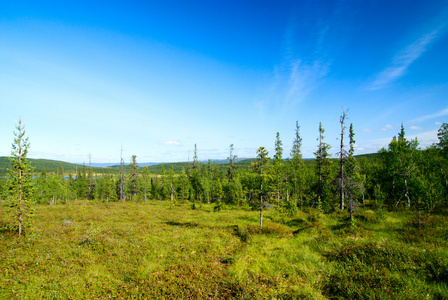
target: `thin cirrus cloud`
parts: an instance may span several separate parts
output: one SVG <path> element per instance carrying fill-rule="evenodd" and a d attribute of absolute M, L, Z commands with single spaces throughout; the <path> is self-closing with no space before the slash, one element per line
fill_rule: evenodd
<path fill-rule="evenodd" d="M 393 127 L 395 126 L 393 126 L 389 124 L 388 124 L 381 129 L 383 131 L 387 131 L 395 128 Z"/>
<path fill-rule="evenodd" d="M 180 146 L 181 144 L 180 142 L 176 141 L 165 141 L 158 143 L 162 145 L 176 146 Z"/>
<path fill-rule="evenodd" d="M 448 108 L 443 109 L 433 114 L 427 115 L 417 118 L 411 121 L 414 122 L 422 122 L 427 120 L 432 119 L 439 117 L 442 117 L 448 115 Z"/>
<path fill-rule="evenodd" d="M 391 65 L 377 75 L 376 77 L 369 87 L 369 89 L 373 90 L 377 90 L 382 89 L 388 86 L 388 84 L 404 75 L 411 64 L 421 56 L 424 54 L 428 47 L 443 31 L 443 25 L 438 28 L 424 35 L 411 44 L 394 57 Z"/>
<path fill-rule="evenodd" d="M 308 56 L 298 50 L 298 40 L 297 35 L 300 30 L 299 23 L 295 17 L 292 17 L 285 31 L 284 42 L 284 56 L 281 62 L 273 68 L 273 79 L 271 84 L 266 92 L 266 96 L 255 105 L 261 112 L 271 103 L 283 103 L 283 109 L 287 109 L 300 103 L 306 100 L 310 93 L 318 87 L 320 79 L 324 78 L 329 72 L 330 63 L 325 60 L 325 53 L 322 53 L 323 46 L 328 29 L 330 24 L 317 24 L 317 34 L 313 35 L 310 42 L 307 46 L 311 48 L 313 55 Z"/>
<path fill-rule="evenodd" d="M 320 62 L 316 61 L 309 65 L 304 64 L 299 60 L 291 63 L 291 67 L 289 71 L 290 75 L 289 77 L 288 84 L 287 102 L 294 104 L 303 101 L 306 97 L 312 90 L 316 88 L 319 79 L 326 76 L 328 72 L 328 65 Z"/>

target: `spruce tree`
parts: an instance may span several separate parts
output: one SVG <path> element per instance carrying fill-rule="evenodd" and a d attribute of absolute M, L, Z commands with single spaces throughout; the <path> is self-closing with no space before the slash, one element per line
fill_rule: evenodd
<path fill-rule="evenodd" d="M 283 176 L 283 172 L 284 166 L 282 156 L 283 153 L 282 142 L 280 139 L 279 131 L 276 135 L 275 148 L 275 153 L 273 161 L 274 170 L 275 174 L 275 190 L 277 201 L 277 205 L 280 205 L 280 199 L 282 190 Z"/>
<path fill-rule="evenodd" d="M 303 207 L 303 199 L 305 194 L 306 184 L 306 169 L 303 161 L 301 149 L 302 145 L 302 139 L 300 135 L 300 126 L 298 125 L 298 121 L 296 121 L 295 137 L 293 143 L 291 152 L 290 171 L 290 176 L 292 183 L 293 190 L 293 194 L 295 199 L 300 202 L 301 208 Z"/>
<path fill-rule="evenodd" d="M 194 152 L 193 163 L 193 169 L 199 169 L 199 162 L 197 152 L 197 145 L 195 144 Z"/>
<path fill-rule="evenodd" d="M 189 173 L 189 178 L 192 189 L 194 193 L 193 197 L 193 202 L 200 199 L 202 196 L 201 180 L 201 176 L 199 168 L 199 162 L 197 152 L 197 145 L 195 144 L 194 154 L 193 161 L 193 165 L 192 169 Z"/>
<path fill-rule="evenodd" d="M 143 190 L 144 202 L 148 201 L 147 200 L 148 189 L 149 171 L 149 170 L 145 163 L 145 167 L 144 165 L 142 173 L 143 183 Z"/>
<path fill-rule="evenodd" d="M 120 168 L 119 189 L 119 200 L 121 201 L 125 201 L 125 169 L 123 157 L 123 147 L 121 147 L 121 151 Z"/>
<path fill-rule="evenodd" d="M 174 205 L 174 201 L 176 194 L 175 182 L 175 178 L 173 166 L 171 166 L 168 175 L 168 186 L 170 194 L 171 205 Z"/>
<path fill-rule="evenodd" d="M 350 124 L 349 131 L 349 148 L 348 155 L 346 159 L 345 182 L 345 194 L 348 199 L 349 208 L 351 224 L 353 224 L 354 220 L 353 214 L 355 210 L 357 202 L 356 199 L 363 193 L 364 189 L 362 182 L 362 177 L 360 173 L 360 169 L 357 161 L 354 155 L 354 150 L 355 140 L 354 138 L 355 134 L 353 128 L 353 124 Z"/>
<path fill-rule="evenodd" d="M 130 168 L 130 174 L 129 187 L 131 192 L 132 198 L 135 202 L 136 199 L 135 199 L 138 194 L 139 190 L 138 185 L 138 165 L 136 157 L 136 155 L 132 155 L 131 159 Z"/>
<path fill-rule="evenodd" d="M 185 200 L 188 198 L 189 190 L 189 185 L 187 172 L 184 167 L 183 169 L 182 167 L 181 173 L 178 178 L 179 182 L 179 193 L 182 200 L 182 204 L 184 205 L 185 204 Z"/>
<path fill-rule="evenodd" d="M 89 152 L 89 165 L 87 173 L 87 182 L 88 186 L 87 193 L 87 198 L 90 200 L 94 199 L 94 194 L 95 186 L 94 177 L 91 159 L 91 155 Z"/>
<path fill-rule="evenodd" d="M 260 229 L 262 229 L 263 221 L 263 206 L 264 208 L 266 202 L 265 197 L 266 199 L 265 194 L 267 194 L 264 189 L 264 185 L 266 182 L 268 177 L 267 174 L 266 169 L 269 162 L 268 152 L 264 147 L 260 147 L 257 151 L 257 159 L 256 163 L 252 165 L 253 170 L 258 173 L 260 180 Z"/>
<path fill-rule="evenodd" d="M 346 176 L 344 168 L 345 162 L 347 157 L 347 153 L 345 150 L 344 140 L 345 130 L 345 120 L 347 115 L 347 111 L 343 108 L 340 118 L 341 127 L 340 146 L 340 153 L 339 151 L 340 159 L 340 166 L 339 183 L 340 209 L 344 211 L 345 205 L 344 201 L 345 195 L 345 186 Z"/>
<path fill-rule="evenodd" d="M 234 155 L 233 156 L 234 146 L 232 143 L 229 148 L 229 156 L 227 159 L 229 162 L 229 166 L 227 175 L 229 183 L 233 178 L 234 176 L 234 172 L 236 168 L 236 166 L 234 165 L 234 161 L 237 157 L 238 156 Z"/>
<path fill-rule="evenodd" d="M 329 158 L 331 156 L 328 152 L 331 146 L 323 141 L 326 136 L 323 135 L 325 131 L 322 126 L 321 121 L 319 124 L 319 136 L 317 140 L 319 141 L 318 148 L 316 152 L 314 153 L 316 157 L 318 176 L 318 188 L 317 201 L 314 205 L 321 211 L 323 206 L 326 194 L 324 191 L 329 187 L 325 185 L 328 184 L 329 179 L 331 162 Z"/>
<path fill-rule="evenodd" d="M 25 137 L 25 129 L 20 118 L 16 127 L 17 131 L 13 133 L 15 137 L 12 146 L 11 158 L 9 158 L 11 165 L 11 169 L 8 169 L 8 187 L 9 191 L 8 204 L 8 216 L 13 229 L 17 229 L 19 238 L 26 229 L 29 229 L 33 215 L 33 202 L 31 198 L 32 188 L 32 169 L 27 159 L 29 144 L 29 139 Z"/>

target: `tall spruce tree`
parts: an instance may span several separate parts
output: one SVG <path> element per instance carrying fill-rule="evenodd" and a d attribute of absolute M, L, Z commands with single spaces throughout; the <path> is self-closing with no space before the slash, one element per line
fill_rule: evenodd
<path fill-rule="evenodd" d="M 90 200 L 94 199 L 95 195 L 94 197 L 95 184 L 93 171 L 92 164 L 92 158 L 90 152 L 89 155 L 89 166 L 87 172 L 87 198 Z"/>
<path fill-rule="evenodd" d="M 282 142 L 280 139 L 279 131 L 276 135 L 275 148 L 275 153 L 273 161 L 273 165 L 275 176 L 275 190 L 277 202 L 277 205 L 280 205 L 280 201 L 282 190 L 284 179 L 284 165 L 282 155 L 283 153 Z"/>
<path fill-rule="evenodd" d="M 234 149 L 234 145 L 232 143 L 229 148 L 229 156 L 227 159 L 229 162 L 229 166 L 227 174 L 228 179 L 229 183 L 233 178 L 234 176 L 234 172 L 236 168 L 234 161 L 237 157 L 237 156 L 233 154 Z"/>
<path fill-rule="evenodd" d="M 184 205 L 185 204 L 185 200 L 188 198 L 189 194 L 189 184 L 187 172 L 183 166 L 181 173 L 178 178 L 179 184 L 178 183 L 179 189 L 179 193 L 182 200 L 182 204 Z"/>
<path fill-rule="evenodd" d="M 344 168 L 345 166 L 345 162 L 347 157 L 347 153 L 345 150 L 344 140 L 345 130 L 345 120 L 347 116 L 347 112 L 343 107 L 342 112 L 340 118 L 341 127 L 340 144 L 340 148 L 339 155 L 340 160 L 339 164 L 340 166 L 339 183 L 340 209 L 344 211 L 345 205 L 344 201 L 345 193 L 345 188 L 346 176 Z"/>
<path fill-rule="evenodd" d="M 149 177 L 149 170 L 147 166 L 146 167 L 146 163 L 145 166 L 144 165 L 142 173 L 143 185 L 143 192 L 144 202 L 148 201 L 147 200 L 148 191 Z"/>
<path fill-rule="evenodd" d="M 119 189 L 119 200 L 121 201 L 125 201 L 125 166 L 123 156 L 123 147 L 121 147 L 121 151 L 120 168 Z"/>
<path fill-rule="evenodd" d="M 139 191 L 138 180 L 138 172 L 139 174 L 137 159 L 136 160 L 136 155 L 132 155 L 131 158 L 130 166 L 129 183 L 129 188 L 132 196 L 132 200 L 136 201 L 135 200 L 138 195 Z"/>
<path fill-rule="evenodd" d="M 199 200 L 202 198 L 201 177 L 200 179 L 201 175 L 199 168 L 199 162 L 197 152 L 197 145 L 195 144 L 194 154 L 193 161 L 193 165 L 192 169 L 189 173 L 189 178 L 192 189 L 194 193 L 193 197 L 193 201 Z"/>
<path fill-rule="evenodd" d="M 349 129 L 349 148 L 348 155 L 346 160 L 345 177 L 345 185 L 344 190 L 346 197 L 348 200 L 351 224 L 355 223 L 354 222 L 354 212 L 356 207 L 357 201 L 356 201 L 360 194 L 364 193 L 364 187 L 362 183 L 363 179 L 360 173 L 360 168 L 358 162 L 354 156 L 354 152 L 355 140 L 354 138 L 355 134 L 353 129 L 353 125 L 351 122 Z"/>
<path fill-rule="evenodd" d="M 303 206 L 303 201 L 305 193 L 306 185 L 306 169 L 303 162 L 302 154 L 301 150 L 302 144 L 302 139 L 300 135 L 300 126 L 298 125 L 298 121 L 296 121 L 295 137 L 293 143 L 292 149 L 290 155 L 291 155 L 290 168 L 290 177 L 292 182 L 293 194 L 297 206 L 297 202 L 300 202 L 301 209 Z"/>
<path fill-rule="evenodd" d="M 9 174 L 8 179 L 9 196 L 7 201 L 8 207 L 7 214 L 11 223 L 12 228 L 17 230 L 20 238 L 25 230 L 29 229 L 33 215 L 33 202 L 31 198 L 32 188 L 32 169 L 27 159 L 29 145 L 29 139 L 25 135 L 25 128 L 22 124 L 21 118 L 19 120 L 14 133 L 15 138 L 12 147 L 11 157 L 9 158 L 11 165 L 11 169 L 7 169 Z"/>
<path fill-rule="evenodd" d="M 168 173 L 168 186 L 170 194 L 171 205 L 174 205 L 175 195 L 176 197 L 175 179 L 174 170 L 172 165 Z"/>
<path fill-rule="evenodd" d="M 195 144 L 194 152 L 193 163 L 193 169 L 199 169 L 199 162 L 197 152 L 197 145 Z"/>
<path fill-rule="evenodd" d="M 318 185 L 317 190 L 318 188 L 317 199 L 315 206 L 321 211 L 325 200 L 327 200 L 325 190 L 329 188 L 329 187 L 325 185 L 329 183 L 329 178 L 331 163 L 330 158 L 329 160 L 330 155 L 328 152 L 331 147 L 329 144 L 324 142 L 325 135 L 323 135 L 325 131 L 322 126 L 321 121 L 319 124 L 319 136 L 317 140 L 319 141 L 318 148 L 316 152 L 314 153 L 316 157 L 318 176 Z"/>
<path fill-rule="evenodd" d="M 266 199 L 265 195 L 264 184 L 266 183 L 267 175 L 266 169 L 269 162 L 268 152 L 264 147 L 260 147 L 257 151 L 257 159 L 256 163 L 252 165 L 253 170 L 258 173 L 260 181 L 260 229 L 262 229 L 263 223 L 263 208 L 266 204 Z"/>

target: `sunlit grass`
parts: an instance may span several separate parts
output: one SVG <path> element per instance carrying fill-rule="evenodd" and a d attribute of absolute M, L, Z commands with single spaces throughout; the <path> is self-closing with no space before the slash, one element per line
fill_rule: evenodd
<path fill-rule="evenodd" d="M 263 231 L 259 229 L 258 211 L 247 209 L 230 209 L 214 212 L 213 205 L 203 205 L 193 210 L 189 204 L 172 206 L 167 200 L 144 203 L 107 203 L 91 201 L 75 201 L 65 205 L 37 206 L 33 234 L 20 239 L 7 230 L 0 233 L 0 299 L 31 299 L 42 298 L 61 299 L 126 298 L 191 299 L 236 299 L 287 298 L 292 299 L 359 298 L 369 299 L 377 295 L 381 298 L 427 299 L 448 297 L 447 287 L 448 275 L 448 222 L 445 216 L 430 216 L 420 229 L 415 226 L 415 212 L 390 213 L 367 210 L 359 210 L 354 226 L 349 226 L 347 212 L 323 213 L 310 209 L 288 216 L 274 209 L 266 210 Z M 0 211 L 0 221 L 4 212 L 3 207 Z"/>

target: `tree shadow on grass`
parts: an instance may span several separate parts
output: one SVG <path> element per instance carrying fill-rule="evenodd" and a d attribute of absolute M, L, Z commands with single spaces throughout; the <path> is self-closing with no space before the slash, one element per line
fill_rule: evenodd
<path fill-rule="evenodd" d="M 175 226 L 189 228 L 194 228 L 200 226 L 197 223 L 191 222 L 172 221 L 167 221 L 166 224 L 171 226 Z"/>

